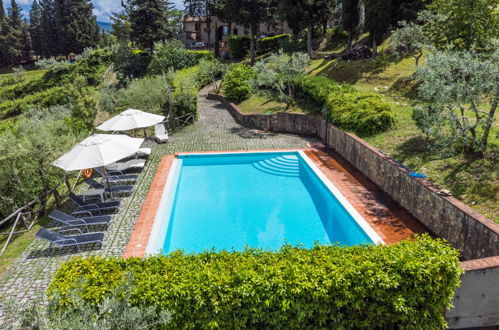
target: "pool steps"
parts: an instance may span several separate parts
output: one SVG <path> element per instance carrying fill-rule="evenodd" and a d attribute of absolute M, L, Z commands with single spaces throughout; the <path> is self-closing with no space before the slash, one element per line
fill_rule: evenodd
<path fill-rule="evenodd" d="M 300 176 L 300 166 L 298 158 L 291 156 L 281 156 L 277 157 L 273 157 L 253 163 L 253 165 L 256 169 L 268 174 L 280 176 L 292 177 L 296 177 Z"/>

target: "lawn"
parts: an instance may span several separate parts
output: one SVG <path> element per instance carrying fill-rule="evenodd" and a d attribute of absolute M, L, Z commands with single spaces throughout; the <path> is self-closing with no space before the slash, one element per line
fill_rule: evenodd
<path fill-rule="evenodd" d="M 280 112 L 304 113 L 308 112 L 312 112 L 314 109 L 312 104 L 303 99 L 297 99 L 294 104 L 291 105 L 289 109 L 286 109 L 286 103 L 279 102 L 267 97 L 256 95 L 251 95 L 248 99 L 238 104 L 240 110 L 245 113 L 252 114 L 274 114 Z"/>
<path fill-rule="evenodd" d="M 417 85 L 413 77 L 415 70 L 415 62 L 413 58 L 400 59 L 382 55 L 376 60 L 342 61 L 321 59 L 313 61 L 308 69 L 309 74 L 325 76 L 338 81 L 351 84 L 360 91 L 366 91 L 377 92 L 383 95 L 384 99 L 392 104 L 396 119 L 396 127 L 389 131 L 365 138 L 368 142 L 416 171 L 426 174 L 440 188 L 450 190 L 453 195 L 467 204 L 475 210 L 499 224 L 499 172 L 497 166 L 499 162 L 499 126 L 495 125 L 490 135 L 489 142 L 489 149 L 483 158 L 471 157 L 463 155 L 456 155 L 452 157 L 443 157 L 437 153 L 431 151 L 425 138 L 412 119 L 412 112 L 414 107 L 421 103 L 417 98 Z"/>

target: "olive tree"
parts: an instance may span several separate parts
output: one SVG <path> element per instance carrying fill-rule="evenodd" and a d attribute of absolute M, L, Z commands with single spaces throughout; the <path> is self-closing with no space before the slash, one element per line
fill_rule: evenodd
<path fill-rule="evenodd" d="M 426 61 L 426 65 L 417 69 L 417 75 L 421 82 L 419 89 L 420 96 L 429 102 L 429 106 L 415 110 L 414 117 L 418 126 L 439 145 L 445 144 L 448 149 L 459 149 L 469 152 L 476 152 L 483 153 L 487 148 L 488 139 L 495 120 L 495 115 L 499 99 L 499 48 L 492 54 L 485 55 L 468 51 L 452 52 L 443 52 L 437 51 L 429 55 Z"/>
<path fill-rule="evenodd" d="M 423 49 L 427 42 L 427 38 L 423 30 L 423 26 L 413 23 L 408 23 L 404 21 L 399 22 L 400 28 L 392 32 L 391 41 L 391 47 L 397 55 L 403 57 L 410 56 L 414 57 L 415 61 L 416 67 L 419 67 L 419 63 L 420 59 L 423 55 Z"/>
<path fill-rule="evenodd" d="M 294 78 L 299 75 L 303 74 L 305 69 L 309 62 L 310 58 L 307 53 L 294 53 L 290 55 L 285 54 L 281 51 L 280 53 L 274 54 L 263 60 L 256 63 L 253 69 L 257 75 L 251 82 L 252 88 L 261 94 L 271 94 L 279 100 L 287 104 L 286 109 L 289 109 L 295 98 L 295 89 Z"/>

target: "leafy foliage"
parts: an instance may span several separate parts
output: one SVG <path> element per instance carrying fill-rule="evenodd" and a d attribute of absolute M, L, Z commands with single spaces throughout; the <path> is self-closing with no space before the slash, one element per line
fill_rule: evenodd
<path fill-rule="evenodd" d="M 255 73 L 252 68 L 246 65 L 242 64 L 236 64 L 231 67 L 225 75 L 223 82 L 223 92 L 228 99 L 234 102 L 240 102 L 248 98 L 251 92 L 250 81 L 252 79 L 255 77 Z"/>
<path fill-rule="evenodd" d="M 324 108 L 327 104 L 329 95 L 334 92 L 339 93 L 346 93 L 356 91 L 350 86 L 341 84 L 335 81 L 325 77 L 319 76 L 302 75 L 295 77 L 294 82 L 297 89 L 297 93 L 300 97 L 311 100 L 317 105 L 318 111 Z"/>
<path fill-rule="evenodd" d="M 489 47 L 492 40 L 499 35 L 499 16 L 497 13 L 497 0 L 434 0 L 428 5 L 428 9 L 435 15 L 429 19 L 426 29 L 431 37 L 432 44 L 442 51 L 450 47 L 455 50 L 466 50 L 481 49 Z"/>
<path fill-rule="evenodd" d="M 62 265 L 55 275 L 48 292 L 49 299 L 55 301 L 63 310 L 76 304 L 70 293 L 77 291 L 85 302 L 100 304 L 129 274 L 133 274 L 130 301 L 133 306 L 155 306 L 173 313 L 169 328 L 381 328 L 401 328 L 424 329 L 446 327 L 442 311 L 449 307 L 461 273 L 457 251 L 441 241 L 423 235 L 415 240 L 402 242 L 395 245 L 341 247 L 337 246 L 318 246 L 310 250 L 297 247 L 285 246 L 279 251 L 246 250 L 242 252 L 210 251 L 195 255 L 185 255 L 178 251 L 169 255 L 137 259 L 108 259 L 96 257 L 74 259 Z"/>
<path fill-rule="evenodd" d="M 228 40 L 228 45 L 230 52 L 230 56 L 235 59 L 240 59 L 245 57 L 250 47 L 250 38 L 245 36 L 243 36 L 231 35 Z"/>
<path fill-rule="evenodd" d="M 121 43 L 113 49 L 113 61 L 114 67 L 118 74 L 118 78 L 121 80 L 132 78 L 140 78 L 146 75 L 148 68 L 152 58 L 148 52 L 137 50 L 132 50 L 127 44 Z"/>
<path fill-rule="evenodd" d="M 295 98 L 295 87 L 294 80 L 297 75 L 302 75 L 310 59 L 307 53 L 294 53 L 291 55 L 284 54 L 282 51 L 277 54 L 273 54 L 267 58 L 256 63 L 253 69 L 256 74 L 255 78 L 251 80 L 251 84 L 256 91 L 264 94 L 269 92 L 280 101 L 285 102 L 288 108 Z"/>
<path fill-rule="evenodd" d="M 184 45 L 179 40 L 172 40 L 165 42 L 156 44 L 154 54 L 152 55 L 152 59 L 148 67 L 149 74 L 164 74 L 173 69 L 174 71 L 190 67 L 196 65 L 198 61 L 198 56 L 196 53 L 187 51 Z"/>
<path fill-rule="evenodd" d="M 274 36 L 263 38 L 258 41 L 260 49 L 260 51 L 266 52 L 271 51 L 276 51 L 281 49 L 289 42 L 291 38 L 291 34 L 282 34 Z"/>
<path fill-rule="evenodd" d="M 424 31 L 422 26 L 415 23 L 408 23 L 403 21 L 399 23 L 400 28 L 392 32 L 391 41 L 390 45 L 397 55 L 402 57 L 411 56 L 415 57 L 416 63 L 416 67 L 419 66 L 419 60 L 423 54 L 423 47 L 428 44 L 428 39 Z"/>
<path fill-rule="evenodd" d="M 49 302 L 45 299 L 39 299 L 27 305 L 19 304 L 7 304 L 6 319 L 16 320 L 5 326 L 9 329 L 25 328 L 46 330 L 79 329 L 97 329 L 101 330 L 128 329 L 142 329 L 159 328 L 168 324 L 171 320 L 171 313 L 159 310 L 157 306 L 140 307 L 131 305 L 131 295 L 130 280 L 124 279 L 102 302 L 96 305 L 89 303 L 80 297 L 78 290 L 70 294 L 74 303 L 71 308 L 61 309 L 55 309 L 56 301 Z"/>
<path fill-rule="evenodd" d="M 390 104 L 382 100 L 381 96 L 375 93 L 361 92 L 340 93 L 336 92 L 329 95 L 327 106 L 331 109 L 330 116 L 332 122 L 345 129 L 350 130 L 362 136 L 372 135 L 381 132 L 385 131 L 393 127 L 395 123 L 394 116 Z"/>
<path fill-rule="evenodd" d="M 445 147 L 447 153 L 463 149 L 469 152 L 486 150 L 491 128 L 494 124 L 495 114 L 499 100 L 499 47 L 493 55 L 480 55 L 473 52 L 464 51 L 460 52 L 436 52 L 428 56 L 425 66 L 420 68 L 417 73 L 418 77 L 421 81 L 419 92 L 421 97 L 431 103 L 427 109 L 419 109 L 413 114 L 417 124 L 422 130 L 436 141 L 444 139 L 448 143 Z"/>

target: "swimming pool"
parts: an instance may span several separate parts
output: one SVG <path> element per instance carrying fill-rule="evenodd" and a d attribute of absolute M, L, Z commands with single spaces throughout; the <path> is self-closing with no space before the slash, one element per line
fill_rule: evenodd
<path fill-rule="evenodd" d="M 287 243 L 311 247 L 316 243 L 323 244 L 336 243 L 347 245 L 370 243 L 379 244 L 382 240 L 345 198 L 302 151 L 283 152 L 255 152 L 199 154 L 181 154 L 174 160 L 167 179 L 167 184 L 160 203 L 146 251 L 147 254 L 168 253 L 179 249 L 196 253 L 211 249 L 241 250 L 246 247 L 268 249 L 277 249 Z"/>

